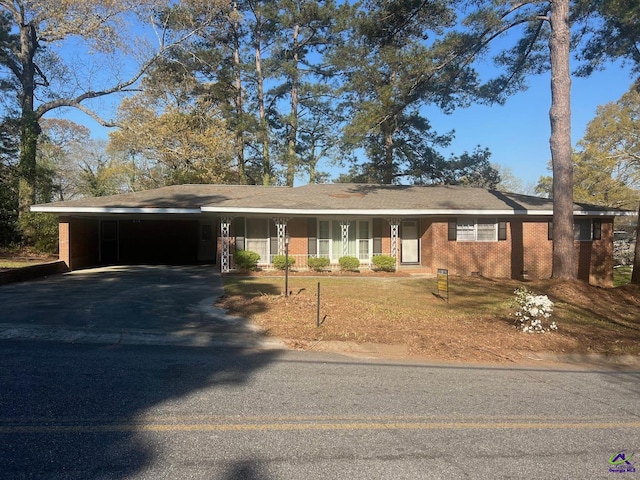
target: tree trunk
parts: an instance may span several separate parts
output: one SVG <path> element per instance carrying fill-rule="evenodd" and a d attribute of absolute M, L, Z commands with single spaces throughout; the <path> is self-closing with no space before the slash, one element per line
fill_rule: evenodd
<path fill-rule="evenodd" d="M 238 166 L 238 176 L 239 184 L 243 185 L 247 183 L 246 173 L 245 168 L 243 123 L 242 118 L 244 111 L 242 88 L 242 83 L 240 57 L 239 20 L 234 20 L 233 28 L 234 42 L 234 56 L 235 78 L 235 101 L 237 122 L 235 136 L 237 162 Z"/>
<path fill-rule="evenodd" d="M 387 124 L 390 122 L 384 122 L 383 126 L 384 146 L 384 160 L 382 184 L 393 184 L 394 172 L 393 162 L 394 148 L 393 141 L 394 129 Z"/>
<path fill-rule="evenodd" d="M 254 32 L 255 64 L 256 72 L 257 94 L 257 98 L 259 118 L 259 135 L 262 145 L 262 154 L 263 158 L 262 173 L 263 175 L 262 182 L 265 187 L 271 185 L 271 169 L 269 149 L 269 132 L 264 103 L 264 79 L 262 71 L 261 55 L 262 41 L 262 16 L 256 8 L 255 14 L 256 22 Z"/>
<path fill-rule="evenodd" d="M 639 212 L 638 221 L 636 227 L 636 240 L 634 254 L 633 269 L 631 279 L 631 284 L 640 286 L 640 205 L 638 211 Z"/>
<path fill-rule="evenodd" d="M 552 103 L 550 111 L 551 134 L 550 143 L 553 177 L 553 255 L 552 278 L 560 280 L 576 280 L 576 271 L 574 265 L 573 202 L 573 171 L 571 137 L 571 114 L 570 99 L 571 95 L 570 54 L 569 0 L 552 0 L 551 4 L 550 19 L 552 33 L 549 42 L 551 62 L 551 83 Z"/>
<path fill-rule="evenodd" d="M 298 85 L 299 81 L 298 74 L 298 67 L 299 55 L 298 50 L 299 46 L 298 42 L 300 26 L 296 23 L 293 33 L 293 69 L 291 77 L 291 109 L 289 126 L 287 158 L 286 185 L 293 188 L 297 164 L 297 154 L 296 149 L 297 143 L 298 121 Z"/>
<path fill-rule="evenodd" d="M 30 208 L 36 201 L 36 160 L 37 142 L 40 131 L 38 120 L 34 110 L 35 74 L 36 70 L 34 62 L 34 57 L 38 46 L 35 28 L 30 25 L 23 25 L 20 31 L 20 44 L 21 50 L 19 56 L 21 71 L 20 79 L 22 91 L 20 95 L 21 111 L 21 144 L 19 160 L 19 195 L 18 214 L 22 215 L 29 212 Z"/>

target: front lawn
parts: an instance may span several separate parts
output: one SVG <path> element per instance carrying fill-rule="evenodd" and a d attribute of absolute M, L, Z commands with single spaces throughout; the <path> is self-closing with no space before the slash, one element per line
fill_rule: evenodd
<path fill-rule="evenodd" d="M 527 352 L 628 354 L 640 354 L 640 291 L 630 286 L 613 289 L 592 287 L 581 282 L 562 284 L 547 282 L 526 283 L 527 288 L 539 294 L 547 294 L 555 303 L 554 319 L 559 327 L 558 332 L 543 334 L 525 334 L 515 328 L 507 304 L 520 281 L 450 277 L 449 303 L 437 297 L 436 278 L 340 276 L 316 278 L 304 276 L 293 276 L 289 278 L 290 297 L 283 297 L 284 277 L 244 277 L 224 276 L 225 296 L 218 304 L 233 313 L 251 319 L 262 327 L 267 334 L 287 339 L 294 346 L 307 347 L 318 342 L 345 341 L 405 346 L 409 354 L 428 358 L 470 360 L 501 360 L 526 356 Z M 316 329 L 317 295 L 318 280 L 321 285 L 320 317 L 322 325 Z"/>

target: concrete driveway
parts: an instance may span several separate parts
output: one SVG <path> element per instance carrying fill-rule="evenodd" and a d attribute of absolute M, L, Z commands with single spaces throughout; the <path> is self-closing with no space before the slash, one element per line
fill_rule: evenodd
<path fill-rule="evenodd" d="M 216 299 L 224 293 L 220 276 L 211 266 L 115 266 L 77 271 L 34 281 L 0 286 L 0 338 L 34 338 L 78 342 L 169 344 L 186 345 L 219 345 L 239 347 L 282 346 L 280 342 L 266 340 L 255 325 L 244 319 L 227 315 L 225 311 L 214 306 Z"/>

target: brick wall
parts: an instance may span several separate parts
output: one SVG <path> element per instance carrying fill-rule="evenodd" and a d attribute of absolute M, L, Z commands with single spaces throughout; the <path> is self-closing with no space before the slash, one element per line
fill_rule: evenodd
<path fill-rule="evenodd" d="M 468 276 L 476 272 L 486 277 L 521 279 L 525 278 L 538 279 L 550 278 L 552 273 L 552 242 L 548 238 L 548 221 L 542 217 L 523 220 L 517 219 L 508 222 L 506 241 L 488 242 L 461 242 L 448 240 L 448 222 L 424 220 L 421 239 L 421 251 L 422 265 L 434 273 L 439 268 L 447 268 L 451 274 Z M 575 242 L 575 259 L 578 279 L 602 286 L 612 286 L 613 258 L 613 222 L 609 219 L 602 219 L 602 240 Z"/>
<path fill-rule="evenodd" d="M 287 231 L 290 237 L 289 252 L 292 255 L 308 255 L 308 218 L 293 218 L 288 221 L 287 226 Z"/>
<path fill-rule="evenodd" d="M 507 237 L 505 241 L 485 242 L 461 242 L 448 240 L 448 219 L 437 219 L 423 218 L 420 222 L 420 256 L 422 266 L 434 274 L 438 268 L 446 268 L 454 275 L 468 276 L 477 273 L 486 277 L 523 279 L 550 278 L 552 271 L 552 242 L 548 238 L 548 219 L 541 217 L 532 217 L 524 219 L 511 219 L 507 224 Z M 575 242 L 578 278 L 598 285 L 607 286 L 612 285 L 613 257 L 613 222 L 609 219 L 602 219 L 602 239 L 591 242 Z M 306 257 L 308 253 L 308 217 L 291 218 L 286 228 L 290 236 L 289 254 Z M 382 247 L 383 254 L 390 255 L 391 249 L 390 226 L 383 225 Z M 398 257 L 401 255 L 401 243 L 398 239 Z M 303 262 L 302 257 L 297 257 L 297 261 Z M 300 267 L 304 267 L 301 262 L 296 264 Z"/>
<path fill-rule="evenodd" d="M 65 262 L 70 270 L 95 266 L 98 265 L 98 253 L 99 249 L 98 230 L 98 219 L 70 218 L 60 217 L 59 222 L 59 258 Z"/>
<path fill-rule="evenodd" d="M 477 273 L 486 277 L 507 278 L 511 276 L 511 245 L 509 231 L 506 241 L 492 242 L 461 242 L 448 240 L 448 221 L 435 221 L 431 223 L 432 253 L 431 267 L 433 271 L 439 268 L 448 269 L 450 274 L 468 276 Z M 423 244 L 428 235 L 428 228 L 423 237 Z M 423 251 L 429 247 L 423 247 Z"/>
<path fill-rule="evenodd" d="M 548 239 L 548 221 L 545 219 L 533 219 L 525 221 L 517 221 L 518 224 L 522 225 L 523 264 L 523 268 L 528 274 L 529 278 L 538 279 L 550 278 L 552 271 L 552 241 Z"/>

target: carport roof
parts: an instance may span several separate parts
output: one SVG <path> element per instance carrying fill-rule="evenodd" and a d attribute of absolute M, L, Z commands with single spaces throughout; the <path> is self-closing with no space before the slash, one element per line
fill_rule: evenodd
<path fill-rule="evenodd" d="M 228 214 L 311 215 L 520 215 L 552 215 L 553 203 L 548 199 L 479 188 L 459 186 L 421 186 L 346 184 L 307 184 L 296 188 L 246 185 L 179 185 L 138 192 L 102 197 L 89 198 L 32 206 L 33 211 L 63 214 L 84 213 L 199 213 L 204 212 Z M 617 215 L 631 215 L 635 212 L 582 204 L 574 204 L 574 214 L 610 216 Z"/>

